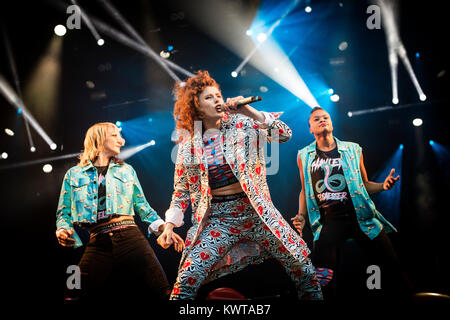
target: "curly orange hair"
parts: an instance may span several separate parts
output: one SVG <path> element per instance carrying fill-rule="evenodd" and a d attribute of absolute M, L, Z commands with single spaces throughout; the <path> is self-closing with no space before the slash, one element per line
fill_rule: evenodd
<path fill-rule="evenodd" d="M 200 120 L 200 115 L 198 110 L 199 106 L 198 101 L 200 95 L 205 88 L 213 86 L 220 90 L 218 83 L 211 77 L 208 71 L 198 70 L 195 76 L 189 78 L 183 82 L 176 82 L 173 92 L 177 98 L 174 107 L 174 113 L 173 113 L 176 123 L 176 129 L 178 130 L 183 129 L 189 131 L 192 135 L 194 131 L 194 120 Z"/>

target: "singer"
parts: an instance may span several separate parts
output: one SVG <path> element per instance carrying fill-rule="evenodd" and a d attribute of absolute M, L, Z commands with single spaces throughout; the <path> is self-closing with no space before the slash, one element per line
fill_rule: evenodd
<path fill-rule="evenodd" d="M 192 207 L 192 226 L 188 231 L 176 281 L 171 294 L 171 299 L 194 299 L 202 284 L 230 273 L 239 271 L 250 264 L 259 263 L 270 257 L 276 258 L 283 266 L 294 282 L 300 299 L 322 299 L 322 293 L 312 265 L 308 256 L 310 252 L 302 238 L 290 227 L 272 203 L 266 180 L 264 155 L 254 151 L 253 146 L 267 142 L 287 142 L 291 136 L 291 129 L 277 118 L 282 114 L 261 112 L 248 105 L 238 106 L 243 97 L 229 98 L 224 102 L 219 86 L 207 71 L 198 71 L 196 75 L 175 86 L 174 91 L 177 97 L 174 109 L 177 130 L 182 137 L 178 140 L 178 150 L 174 176 L 174 190 L 170 206 L 165 215 L 167 226 L 157 242 L 165 248 L 171 245 L 173 228 L 183 225 L 184 214 L 190 203 Z M 265 141 L 251 139 L 264 136 Z"/>

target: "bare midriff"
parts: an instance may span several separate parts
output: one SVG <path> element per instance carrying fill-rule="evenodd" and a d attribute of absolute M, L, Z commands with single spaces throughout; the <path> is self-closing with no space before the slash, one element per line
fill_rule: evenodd
<path fill-rule="evenodd" d="M 243 192 L 243 190 L 239 182 L 236 182 L 236 183 L 215 189 L 211 191 L 211 194 L 214 196 L 220 196 L 236 194 L 242 192 Z"/>

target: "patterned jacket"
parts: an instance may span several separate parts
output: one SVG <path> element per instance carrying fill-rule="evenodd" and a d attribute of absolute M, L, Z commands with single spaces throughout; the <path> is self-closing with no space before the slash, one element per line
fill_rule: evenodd
<path fill-rule="evenodd" d="M 283 122 L 278 119 L 282 113 L 265 113 L 266 123 L 260 123 L 240 114 L 226 115 L 221 123 L 220 132 L 220 139 L 222 139 L 222 150 L 226 161 L 239 181 L 243 190 L 247 195 L 252 206 L 266 226 L 283 244 L 278 250 L 288 250 L 298 261 L 303 261 L 310 253 L 305 242 L 288 224 L 272 203 L 266 179 L 266 169 L 263 149 L 265 142 L 280 143 L 288 141 L 292 133 L 290 128 Z M 183 224 L 184 214 L 191 201 L 192 208 L 192 221 L 195 237 L 190 241 L 186 241 L 186 249 L 179 265 L 181 265 L 191 245 L 195 243 L 209 212 L 212 197 L 208 179 L 208 167 L 203 145 L 201 130 L 194 130 L 194 136 L 189 136 L 179 143 L 174 176 L 174 190 L 170 207 L 166 212 L 166 222 L 172 222 L 178 227 Z"/>
<path fill-rule="evenodd" d="M 73 230 L 73 224 L 86 225 L 90 225 L 97 222 L 98 175 L 95 166 L 90 162 L 88 165 L 81 167 L 77 165 L 68 170 L 64 177 L 59 200 L 56 216 L 56 223 L 57 229 L 62 229 Z M 121 165 L 114 162 L 110 162 L 106 177 L 106 213 L 109 215 L 113 214 L 134 216 L 134 211 L 138 213 L 143 221 L 150 223 L 149 232 L 155 232 L 164 221 L 160 218 L 156 212 L 148 203 L 143 192 L 135 171 L 131 165 L 125 163 Z M 75 240 L 75 248 L 82 246 L 82 242 L 78 235 L 74 232 L 73 236 Z"/>

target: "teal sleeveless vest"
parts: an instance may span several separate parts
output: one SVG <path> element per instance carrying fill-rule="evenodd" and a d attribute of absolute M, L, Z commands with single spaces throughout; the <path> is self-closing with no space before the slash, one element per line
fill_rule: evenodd
<path fill-rule="evenodd" d="M 370 239 L 374 239 L 384 228 L 386 232 L 398 231 L 377 211 L 366 189 L 363 182 L 360 171 L 360 162 L 362 149 L 358 144 L 339 140 L 335 138 L 338 150 L 342 159 L 342 166 L 345 178 L 356 214 L 357 220 L 361 229 Z M 314 194 L 310 172 L 311 164 L 316 155 L 316 143 L 315 141 L 298 152 L 298 157 L 300 157 L 302 163 L 305 182 L 305 196 L 309 218 L 315 242 L 319 238 L 322 227 L 320 220 L 320 212 Z"/>

